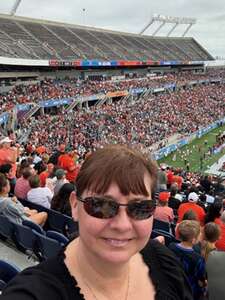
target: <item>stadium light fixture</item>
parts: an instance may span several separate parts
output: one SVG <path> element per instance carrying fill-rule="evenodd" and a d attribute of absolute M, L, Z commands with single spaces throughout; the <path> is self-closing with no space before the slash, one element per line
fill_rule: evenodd
<path fill-rule="evenodd" d="M 14 16 L 22 0 L 16 0 L 10 12 L 10 15 L 13 16 Z"/>
<path fill-rule="evenodd" d="M 184 37 L 193 25 L 196 24 L 196 19 L 194 18 L 175 17 L 162 15 L 158 14 L 153 14 L 149 23 L 143 28 L 139 34 L 141 35 L 142 34 L 151 26 L 156 22 L 160 22 L 161 23 L 157 28 L 152 35 L 154 36 L 160 31 L 163 26 L 169 23 L 171 24 L 175 24 L 172 28 L 167 35 L 168 36 L 170 36 L 177 26 L 183 24 L 188 26 L 184 32 L 182 36 Z"/>

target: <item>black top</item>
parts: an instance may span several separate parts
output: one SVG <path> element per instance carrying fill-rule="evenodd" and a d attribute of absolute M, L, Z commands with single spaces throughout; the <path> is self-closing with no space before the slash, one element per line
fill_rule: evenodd
<path fill-rule="evenodd" d="M 202 256 L 198 253 L 193 250 L 195 249 L 183 248 L 180 244 L 176 243 L 170 243 L 169 247 L 176 255 L 177 259 L 179 259 L 183 266 L 185 272 L 188 278 L 190 284 L 192 288 L 194 299 L 199 299 L 203 296 L 205 291 L 204 284 L 206 279 L 205 262 Z"/>
<path fill-rule="evenodd" d="M 23 271 L 10 282 L 4 290 L 0 298 L 2 300 L 52 300 L 83 300 L 85 299 L 78 286 L 76 279 L 71 276 L 64 262 L 65 255 L 62 253 L 57 257 L 53 258 L 41 263 L 37 266 L 29 268 Z M 151 240 L 141 253 L 145 262 L 150 268 L 149 273 L 156 290 L 156 300 L 193 300 L 191 289 L 188 283 L 184 272 L 171 251 L 156 241 Z"/>

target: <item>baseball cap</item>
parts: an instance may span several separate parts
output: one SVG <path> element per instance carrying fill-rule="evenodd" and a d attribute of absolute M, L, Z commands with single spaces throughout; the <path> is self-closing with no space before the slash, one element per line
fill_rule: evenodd
<path fill-rule="evenodd" d="M 163 202 L 167 202 L 169 200 L 170 196 L 170 192 L 165 192 L 167 191 L 163 192 L 160 192 L 159 194 L 159 198 L 158 199 Z"/>
<path fill-rule="evenodd" d="M 196 194 L 198 193 L 192 192 L 188 195 L 188 201 L 193 202 L 197 202 L 199 198 L 200 197 Z"/>
<path fill-rule="evenodd" d="M 7 143 L 11 143 L 12 141 L 9 137 L 5 137 L 0 140 L 0 144 Z"/>

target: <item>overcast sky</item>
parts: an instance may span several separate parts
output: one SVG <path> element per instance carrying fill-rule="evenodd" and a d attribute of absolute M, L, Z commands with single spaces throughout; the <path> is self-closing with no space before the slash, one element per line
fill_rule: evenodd
<path fill-rule="evenodd" d="M 193 26 L 187 35 L 196 38 L 212 55 L 225 57 L 225 0 L 129 0 L 36 0 L 22 0 L 16 14 L 21 16 L 58 21 L 82 25 L 86 25 L 115 30 L 137 33 L 141 31 L 149 21 L 151 17 L 154 13 L 177 17 L 189 17 L 197 19 L 197 24 Z M 9 13 L 15 1 L 13 0 L 0 0 L 0 13 Z M 180 36 L 184 30 L 183 24 L 172 34 L 175 36 Z M 162 35 L 168 32 L 172 25 L 168 24 L 158 35 Z M 151 35 L 157 27 L 153 27 L 146 31 L 145 33 Z M 85 7 L 85 12 L 82 11 Z"/>

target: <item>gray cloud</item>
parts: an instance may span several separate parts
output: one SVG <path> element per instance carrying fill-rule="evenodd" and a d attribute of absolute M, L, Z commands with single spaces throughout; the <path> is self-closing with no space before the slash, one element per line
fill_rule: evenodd
<path fill-rule="evenodd" d="M 190 31 L 188 36 L 192 36 L 198 40 L 211 54 L 216 55 L 225 56 L 225 34 L 224 30 L 225 16 L 223 13 L 225 9 L 225 4 L 224 0 L 171 0 L 167 1 L 163 0 L 152 1 L 146 0 L 100 0 L 96 1 L 90 0 L 33 0 L 22 0 L 19 8 L 16 14 L 28 17 L 46 19 L 83 25 L 84 24 L 92 26 L 137 33 L 148 23 L 152 14 L 156 13 L 173 16 L 186 17 L 193 17 L 197 18 L 198 22 Z M 12 6 L 15 1 L 11 0 L 0 0 L 0 12 L 5 13 L 9 12 Z M 178 36 L 182 34 L 183 27 L 181 25 L 174 33 Z M 160 35 L 168 32 L 171 27 L 168 25 L 162 31 Z M 145 33 L 152 34 L 153 28 L 151 29 Z M 85 7 L 85 12 L 82 11 Z"/>

